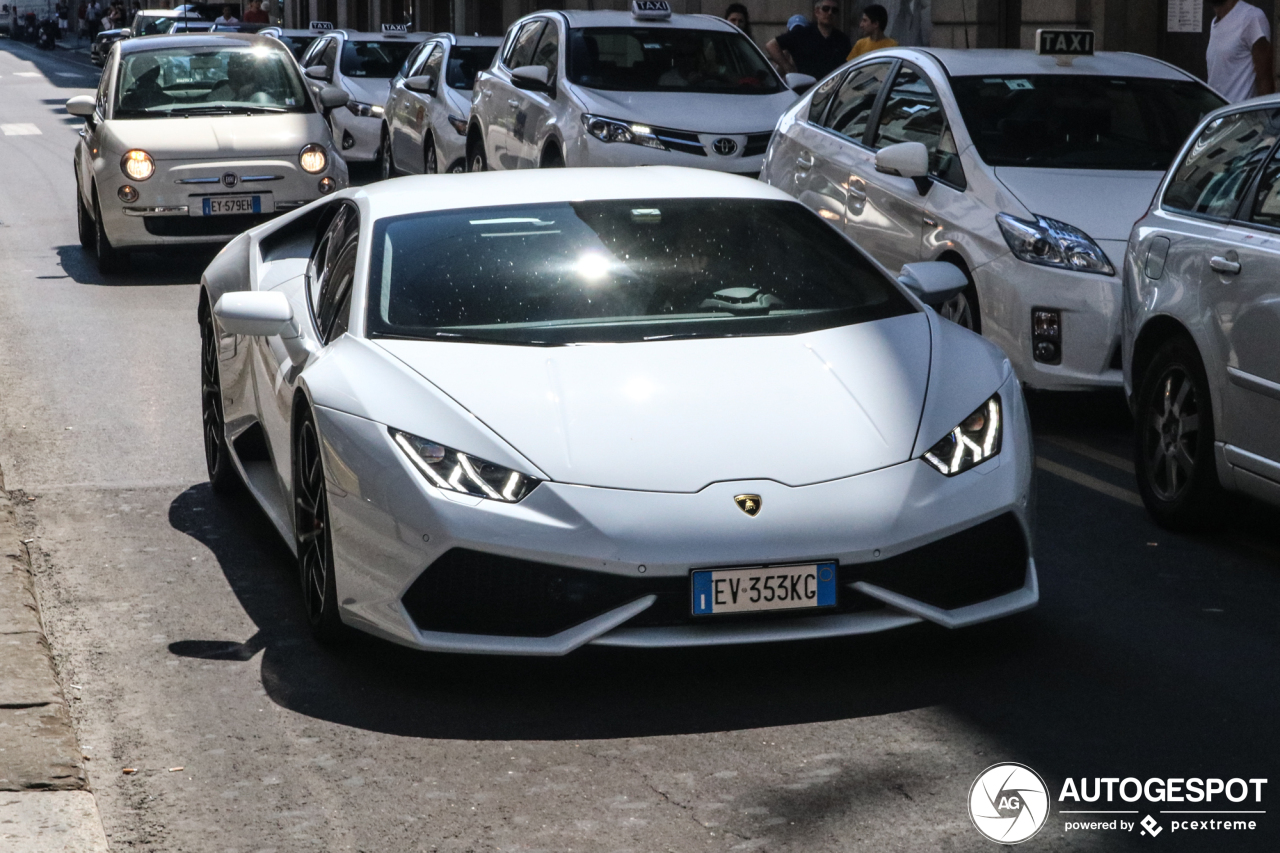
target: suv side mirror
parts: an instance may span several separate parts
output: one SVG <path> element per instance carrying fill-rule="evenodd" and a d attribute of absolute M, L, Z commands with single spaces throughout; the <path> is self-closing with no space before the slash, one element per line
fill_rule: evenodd
<path fill-rule="evenodd" d="M 946 262 L 935 261 L 910 263 L 903 266 L 897 280 L 925 304 L 936 307 L 946 302 L 965 290 L 968 286 L 968 280 L 963 271 L 954 265 Z"/>
<path fill-rule="evenodd" d="M 433 95 L 435 94 L 437 86 L 436 81 L 433 75 L 425 74 L 427 75 L 419 75 L 407 78 L 404 82 L 405 87 L 411 91 Z"/>
<path fill-rule="evenodd" d="M 786 73 L 784 80 L 787 86 L 799 95 L 801 95 L 816 84 L 817 80 L 813 76 L 799 73 Z"/>
<path fill-rule="evenodd" d="M 546 92 L 550 90 L 549 80 L 550 76 L 547 68 L 543 66 L 523 66 L 511 70 L 512 83 L 518 88 L 531 91 Z"/>
<path fill-rule="evenodd" d="M 328 82 L 331 78 L 330 70 L 327 66 L 321 65 L 314 65 L 304 70 L 304 75 L 310 79 Z"/>

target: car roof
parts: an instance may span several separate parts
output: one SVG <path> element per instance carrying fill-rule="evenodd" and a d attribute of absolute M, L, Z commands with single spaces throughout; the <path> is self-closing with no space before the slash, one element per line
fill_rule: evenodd
<path fill-rule="evenodd" d="M 287 52 L 287 48 L 276 38 L 244 33 L 200 32 L 191 34 L 181 33 L 138 37 L 117 42 L 121 56 L 136 52 L 187 47 L 207 49 L 220 43 L 226 47 L 240 45 L 256 46 L 261 45 Z"/>
<path fill-rule="evenodd" d="M 346 39 L 367 42 L 401 42 L 405 41 L 414 42 L 420 42 L 434 37 L 436 33 L 424 32 L 416 32 L 389 34 L 378 32 L 365 32 L 349 29 L 336 29 L 336 30 L 320 32 L 320 35 L 336 35 Z"/>
<path fill-rule="evenodd" d="M 528 170 L 404 177 L 343 191 L 343 195 L 365 203 L 373 219 L 422 212 L 553 202 L 632 199 L 647 200 L 701 198 L 740 198 L 798 202 L 793 197 L 758 180 L 716 171 L 683 167 L 657 166 Z"/>
<path fill-rule="evenodd" d="M 737 28 L 722 19 L 709 15 L 672 14 L 669 19 L 636 19 L 630 12 L 618 11 L 597 11 L 563 10 L 555 13 L 563 17 L 570 27 L 607 27 L 678 28 L 738 32 Z"/>
<path fill-rule="evenodd" d="M 500 46 L 503 42 L 503 37 L 499 36 L 462 36 L 446 33 L 435 35 L 436 40 L 446 41 L 454 45 L 463 46 Z"/>
<path fill-rule="evenodd" d="M 159 18 L 174 17 L 191 18 L 189 19 L 203 20 L 199 13 L 192 11 L 179 11 L 171 9 L 140 9 L 136 14 L 146 17 L 155 17 Z"/>
<path fill-rule="evenodd" d="M 1070 65 L 1060 65 L 1055 56 L 1040 56 L 1029 50 L 999 49 L 892 49 L 876 53 L 907 58 L 922 54 L 934 58 L 953 76 L 1007 75 L 1011 74 L 1064 75 L 1096 75 L 1151 78 L 1173 80 L 1196 80 L 1193 76 L 1165 62 L 1138 54 L 1123 52 L 1099 52 L 1091 56 L 1075 57 Z"/>

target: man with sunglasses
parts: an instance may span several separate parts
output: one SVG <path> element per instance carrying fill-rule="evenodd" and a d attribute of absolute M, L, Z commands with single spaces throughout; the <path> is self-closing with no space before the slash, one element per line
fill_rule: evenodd
<path fill-rule="evenodd" d="M 797 72 L 821 79 L 844 63 L 847 56 L 852 49 L 852 45 L 847 35 L 834 25 L 840 10 L 833 0 L 818 0 L 814 7 L 815 19 L 813 23 L 790 30 L 769 41 L 765 46 L 766 52 L 783 73 Z"/>

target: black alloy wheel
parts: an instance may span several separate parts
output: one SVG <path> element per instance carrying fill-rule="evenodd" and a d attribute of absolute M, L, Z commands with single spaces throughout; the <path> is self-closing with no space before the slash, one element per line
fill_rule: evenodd
<path fill-rule="evenodd" d="M 424 143 L 424 174 L 433 175 L 439 173 L 438 161 L 433 136 L 428 134 Z"/>
<path fill-rule="evenodd" d="M 201 337 L 201 367 L 203 436 L 207 469 L 212 490 L 219 494 L 229 494 L 240 486 L 239 476 L 230 457 L 225 434 L 225 419 L 220 381 L 217 338 L 211 314 L 205 301 L 201 307 L 200 315 Z"/>
<path fill-rule="evenodd" d="M 77 181 L 76 197 L 77 209 L 78 237 L 81 245 L 85 250 L 94 251 L 96 244 L 96 237 L 95 224 L 84 203 L 79 184 Z"/>
<path fill-rule="evenodd" d="M 981 335 L 981 322 L 977 292 L 972 277 L 960 263 L 952 263 L 964 273 L 968 282 L 966 289 L 951 299 L 939 306 L 937 310 L 940 316 L 976 333 Z"/>
<path fill-rule="evenodd" d="M 99 272 L 103 274 L 111 274 L 123 271 L 129 266 L 129 256 L 128 252 L 115 249 L 111 244 L 104 230 L 102 212 L 96 191 L 94 197 L 95 239 L 95 247 Z"/>
<path fill-rule="evenodd" d="M 300 422 L 296 432 L 294 456 L 294 528 L 298 565 L 304 605 L 313 634 L 322 642 L 331 643 L 341 640 L 346 632 L 337 611 L 337 601 L 327 495 L 320 443 L 314 417 L 308 408 L 299 413 Z"/>
<path fill-rule="evenodd" d="M 1176 530 L 1202 530 L 1219 519 L 1224 500 L 1215 465 L 1213 420 L 1207 376 L 1194 344 L 1189 339 L 1178 337 L 1164 344 L 1156 353 L 1144 374 L 1139 390 L 1136 408 L 1135 469 L 1139 490 L 1148 511 L 1160 526 Z"/>
<path fill-rule="evenodd" d="M 381 180 L 387 180 L 398 175 L 394 162 L 388 129 L 384 126 L 382 132 L 381 142 L 379 150 L 379 157 Z"/>

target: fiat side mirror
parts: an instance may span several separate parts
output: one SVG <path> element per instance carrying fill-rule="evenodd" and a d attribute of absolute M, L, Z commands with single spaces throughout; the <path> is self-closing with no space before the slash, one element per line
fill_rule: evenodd
<path fill-rule="evenodd" d="M 68 99 L 65 106 L 67 111 L 70 115 L 87 118 L 92 116 L 95 110 L 96 104 L 94 96 L 82 95 Z"/>

